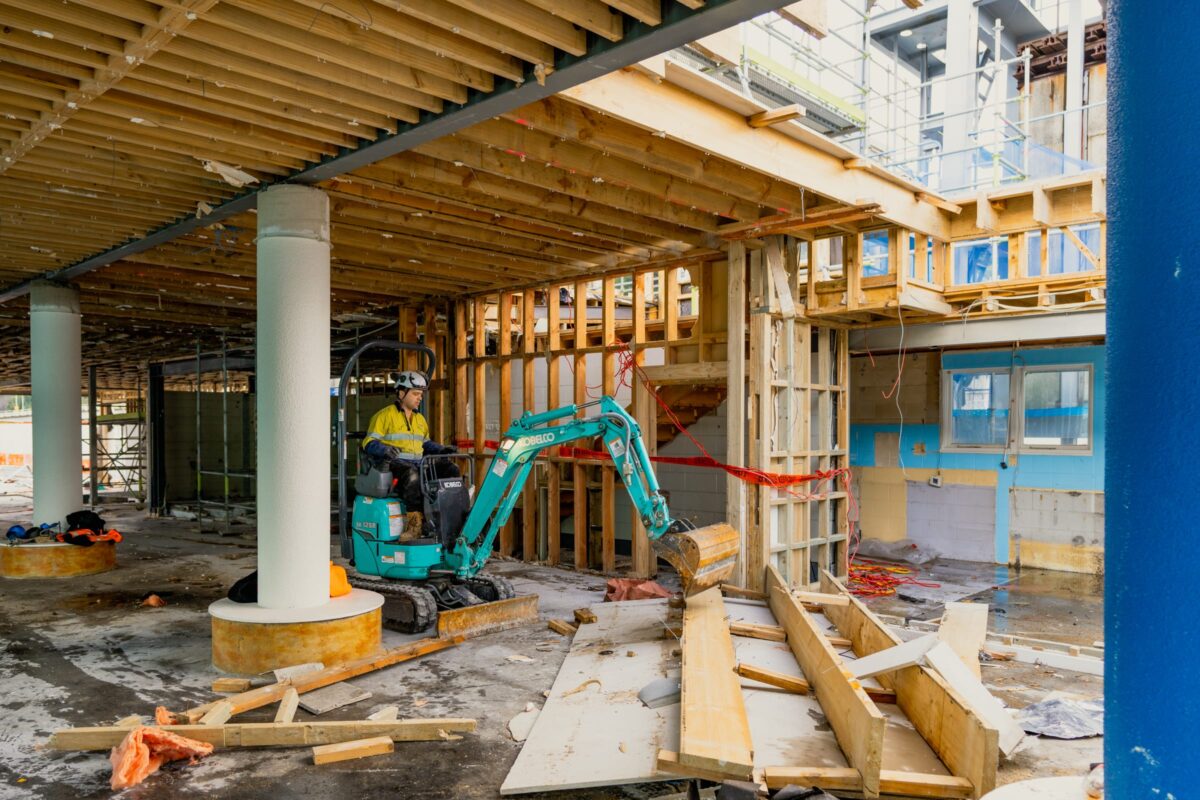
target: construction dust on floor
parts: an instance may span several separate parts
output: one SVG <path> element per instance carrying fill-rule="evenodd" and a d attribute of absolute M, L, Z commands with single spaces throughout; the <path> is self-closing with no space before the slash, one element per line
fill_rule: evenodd
<path fill-rule="evenodd" d="M 136 713 L 151 718 L 157 705 L 180 709 L 214 700 L 207 607 L 256 564 L 252 539 L 199 534 L 194 522 L 147 519 L 139 512 L 107 513 L 126 534 L 117 570 L 64 583 L 35 579 L 13 584 L 0 611 L 0 678 L 6 687 L 0 706 L 0 797 L 58 798 L 109 797 L 110 766 L 105 752 L 56 752 L 44 748 L 53 730 L 111 724 Z M 537 593 L 543 622 L 487 635 L 428 656 L 354 678 L 351 685 L 371 693 L 369 699 L 328 712 L 319 719 L 360 719 L 393 705 L 401 718 L 473 718 L 477 730 L 454 741 L 398 743 L 394 754 L 316 767 L 307 748 L 222 749 L 191 766 L 170 765 L 127 792 L 134 798 L 202 796 L 239 798 L 314 797 L 385 792 L 401 798 L 494 798 L 521 748 L 507 730 L 511 719 L 530 705 L 541 708 L 572 642 L 546 628 L 545 619 L 571 619 L 573 611 L 603 600 L 603 577 L 500 560 L 494 568 L 513 582 L 520 594 Z M 1102 678 L 1014 660 L 984 663 L 983 681 L 1008 705 L 1021 708 L 1058 691 L 1089 700 L 1102 696 Z M 1027 737 L 1025 746 L 999 767 L 998 784 L 1033 776 L 1081 775 L 1101 757 L 1101 738 L 1067 741 Z M 1027 570 L 982 595 L 1005 591 L 1010 608 L 1018 602 L 1033 634 L 1038 608 L 1072 599 L 1086 610 L 1079 638 L 1095 635 L 1099 599 L 1073 588 L 1053 592 L 1048 578 Z M 683 784 L 650 784 L 528 795 L 533 797 L 652 798 L 683 790 Z M 238 716 L 238 722 L 270 722 L 276 710 L 273 705 Z M 384 648 L 418 638 L 384 631 Z M 153 593 L 166 603 L 156 608 L 142 602 Z M 875 603 L 888 613 L 897 610 L 893 599 Z M 295 721 L 316 720 L 300 709 Z"/>

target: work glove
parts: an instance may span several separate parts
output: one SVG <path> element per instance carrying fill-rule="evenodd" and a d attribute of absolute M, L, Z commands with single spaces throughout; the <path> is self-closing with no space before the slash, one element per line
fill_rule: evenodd
<path fill-rule="evenodd" d="M 422 449 L 423 455 L 427 456 L 442 455 L 449 455 L 456 454 L 458 451 L 456 447 L 449 445 L 442 445 L 431 440 L 426 440 L 423 444 Z"/>
<path fill-rule="evenodd" d="M 401 451 L 397 448 L 388 445 L 376 439 L 372 439 L 365 446 L 364 451 L 373 458 L 386 463 L 401 457 Z"/>

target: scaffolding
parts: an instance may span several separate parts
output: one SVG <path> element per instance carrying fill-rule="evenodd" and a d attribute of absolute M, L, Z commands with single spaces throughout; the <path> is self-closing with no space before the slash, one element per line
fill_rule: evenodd
<path fill-rule="evenodd" d="M 879 15 L 896 10 L 897 4 L 863 0 L 829 0 L 829 21 L 820 38 L 800 34 L 789 18 L 773 12 L 749 21 L 743 30 L 739 64 L 723 65 L 689 49 L 677 57 L 701 62 L 700 67 L 762 101 L 777 105 L 799 102 L 807 112 L 800 122 L 828 135 L 884 167 L 943 194 L 959 193 L 1087 171 L 1094 165 L 1036 142 L 1038 124 L 1104 111 L 1105 100 L 1037 116 L 1032 115 L 1031 54 L 1028 48 L 1009 59 L 1002 58 L 1004 19 L 995 19 L 990 36 L 981 36 L 977 66 L 965 72 L 928 76 L 928 68 L 911 65 L 901 57 L 895 39 L 891 51 L 872 39 L 872 26 Z M 967 145 L 947 150 L 944 135 L 947 124 L 966 117 Z M 970 104 L 964 110 L 945 113 L 947 95 L 968 91 Z M 1056 11 L 1061 4 L 1030 3 L 1040 17 Z M 943 170 L 952 161 L 962 169 Z"/>
<path fill-rule="evenodd" d="M 121 500 L 145 503 L 147 452 L 145 406 L 142 381 L 139 376 L 135 390 L 131 393 L 127 390 L 104 391 L 98 386 L 96 365 L 91 365 L 88 372 L 88 394 L 87 433 L 83 444 L 88 455 L 87 478 L 87 492 L 90 506 L 94 509 L 103 502 Z"/>

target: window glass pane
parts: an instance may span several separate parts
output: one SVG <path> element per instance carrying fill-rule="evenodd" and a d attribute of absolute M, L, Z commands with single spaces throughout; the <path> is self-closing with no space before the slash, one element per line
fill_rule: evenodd
<path fill-rule="evenodd" d="M 953 283 L 960 285 L 1008 279 L 1008 238 L 995 238 L 954 244 Z"/>
<path fill-rule="evenodd" d="M 1041 244 L 1041 231 L 1032 231 L 1026 234 L 1027 238 L 1027 275 L 1035 277 L 1041 275 L 1041 256 L 1040 252 Z"/>
<path fill-rule="evenodd" d="M 1006 444 L 1008 436 L 1009 398 L 1009 374 L 1005 372 L 951 373 L 951 443 L 957 445 L 978 445 L 1002 447 Z"/>
<path fill-rule="evenodd" d="M 1037 447 L 1085 447 L 1089 446 L 1090 416 L 1090 374 L 1088 370 L 1040 370 L 1026 372 L 1024 376 L 1024 422 L 1023 445 Z"/>
<path fill-rule="evenodd" d="M 866 277 L 882 276 L 888 274 L 889 269 L 888 236 L 887 230 L 863 234 L 862 275 Z"/>

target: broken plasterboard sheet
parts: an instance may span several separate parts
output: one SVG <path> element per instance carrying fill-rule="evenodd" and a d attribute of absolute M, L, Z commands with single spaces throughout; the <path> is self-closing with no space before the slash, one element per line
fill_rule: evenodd
<path fill-rule="evenodd" d="M 920 663 L 927 652 L 940 643 L 937 634 L 929 635 L 879 651 L 849 663 L 847 668 L 855 678 L 861 679 L 895 671 L 904 667 Z"/>
<path fill-rule="evenodd" d="M 985 724 L 996 728 L 999 733 L 999 749 L 1006 757 L 1011 755 L 1024 737 L 1024 731 L 1012 716 L 980 681 L 969 670 L 950 647 L 944 643 L 940 642 L 925 654 L 926 662 L 940 674 L 962 697 L 964 701 Z"/>
<path fill-rule="evenodd" d="M 338 683 L 300 695 L 299 706 L 311 714 L 318 715 L 370 698 L 372 694 L 367 690 L 344 683 Z"/>
<path fill-rule="evenodd" d="M 638 699 L 638 692 L 649 682 L 665 676 L 671 667 L 678 667 L 678 658 L 671 655 L 678 647 L 678 642 L 661 638 L 671 613 L 666 600 L 654 599 L 593 605 L 598 622 L 580 626 L 541 711 L 501 789 L 503 795 L 637 783 L 670 779 L 657 773 L 656 760 L 659 749 L 678 749 L 679 706 L 649 709 Z M 572 691 L 592 678 L 600 682 L 576 693 Z"/>
<path fill-rule="evenodd" d="M 981 603 L 948 602 L 945 607 L 945 611 L 938 629 L 938 637 L 956 652 L 968 668 L 977 678 L 982 678 L 978 652 L 984 647 L 987 635 L 989 605 Z"/>

